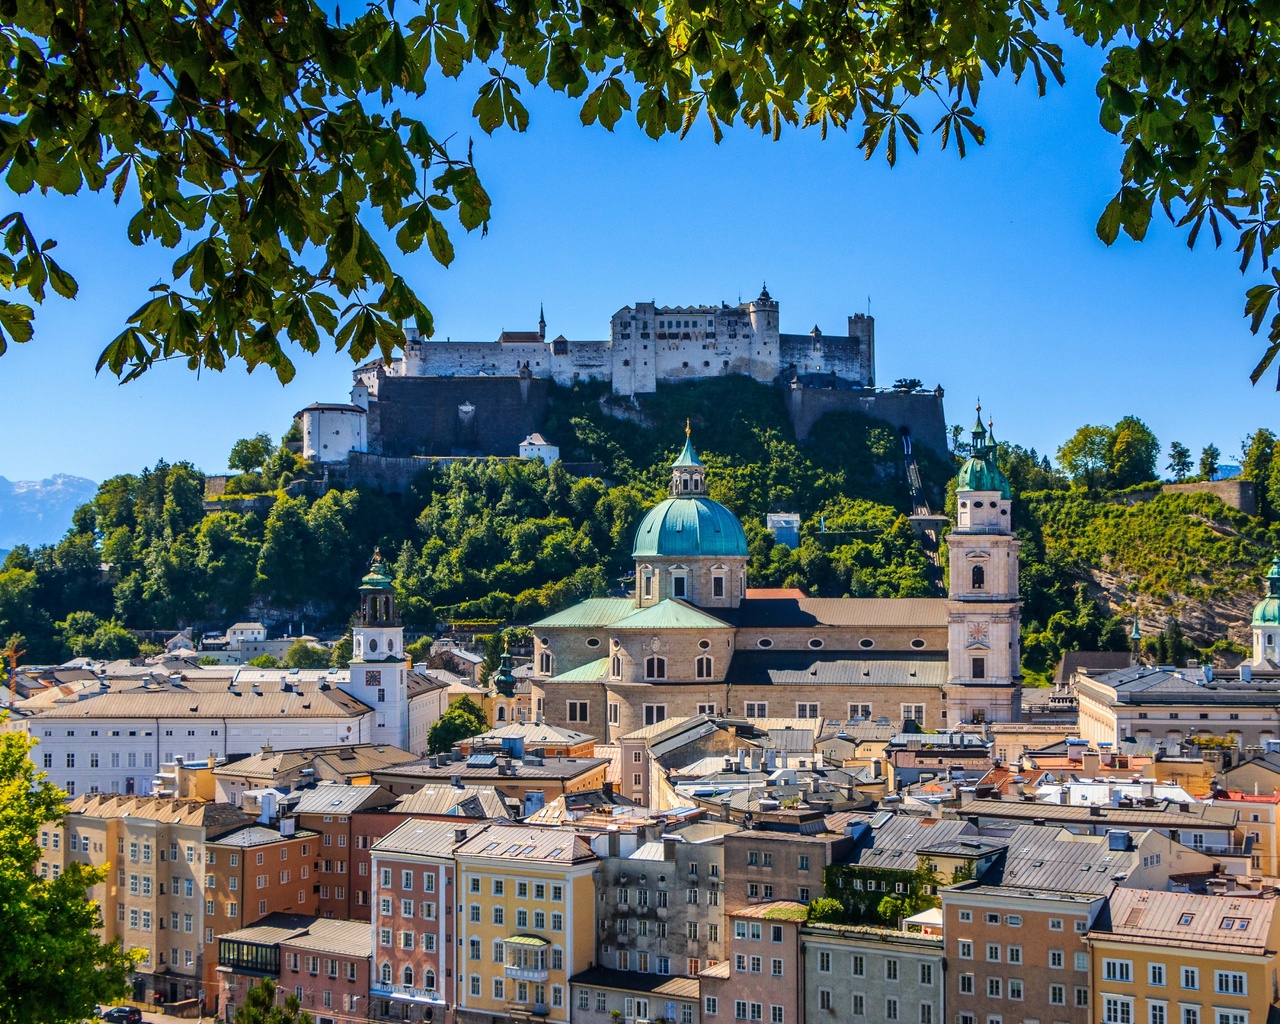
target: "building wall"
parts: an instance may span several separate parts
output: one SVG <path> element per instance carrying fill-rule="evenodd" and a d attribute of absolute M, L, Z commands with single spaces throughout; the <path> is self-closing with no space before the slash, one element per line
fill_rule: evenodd
<path fill-rule="evenodd" d="M 984 1024 L 992 1013 L 1008 1019 L 1035 1019 L 1073 1024 L 1091 1024 L 1090 995 L 1089 953 L 1084 939 L 1090 925 L 1105 904 L 1105 898 L 1018 899 L 1004 893 L 999 897 L 980 895 L 953 888 L 942 891 L 947 967 L 945 996 L 947 1011 L 961 1024 Z M 1016 949 L 1017 962 L 1010 962 Z"/>
<path fill-rule="evenodd" d="M 724 898 L 729 912 L 773 900 L 796 900 L 806 902 L 825 896 L 824 878 L 825 868 L 853 850 L 855 838 L 842 836 L 818 837 L 748 830 L 726 836 L 724 840 Z M 803 890 L 807 890 L 808 899 L 800 899 Z"/>
<path fill-rule="evenodd" d="M 304 834 L 253 847 L 211 842 L 205 849 L 205 873 L 201 882 L 205 904 L 204 939 L 208 952 L 203 964 L 203 986 L 208 1007 L 215 1010 L 211 999 L 219 990 L 217 974 L 217 937 L 253 925 L 271 913 L 316 914 L 318 901 L 312 869 L 319 836 Z"/>
<path fill-rule="evenodd" d="M 805 1015 L 809 1021 L 827 1019 L 827 1006 L 836 1021 L 878 1021 L 895 1020 L 908 1024 L 944 1024 L 946 1019 L 944 996 L 944 942 L 941 936 L 935 937 L 876 928 L 817 925 L 801 929 L 804 970 L 803 974 Z"/>
<path fill-rule="evenodd" d="M 807 441 L 815 426 L 828 414 L 853 412 L 879 419 L 898 430 L 909 433 L 915 444 L 923 445 L 942 458 L 950 457 L 941 392 L 915 392 L 854 390 L 805 386 L 793 387 L 789 394 L 789 413 L 798 441 Z"/>
<path fill-rule="evenodd" d="M 310 461 L 324 463 L 343 461 L 351 451 L 367 451 L 367 416 L 364 411 L 355 408 L 347 409 L 319 408 L 302 410 L 301 416 L 303 440 L 302 445 L 302 456 Z"/>
<path fill-rule="evenodd" d="M 301 988 L 300 1002 L 302 1010 L 311 1014 L 315 1024 L 366 1024 L 369 1017 L 370 969 L 369 957 L 357 957 L 309 948 L 305 936 L 291 942 L 280 942 L 281 965 L 277 986 L 286 994 L 297 994 L 297 989 Z"/>
<path fill-rule="evenodd" d="M 433 1008 L 437 1020 L 450 1021 L 457 998 L 454 973 L 454 934 L 455 866 L 452 859 L 375 851 L 372 856 L 373 891 L 372 922 L 374 942 L 374 973 L 370 990 L 375 1018 L 423 1021 L 425 1008 Z M 466 959 L 466 950 L 457 952 L 459 969 Z M 406 969 L 412 972 L 410 980 L 405 978 Z"/>
<path fill-rule="evenodd" d="M 754 1019 L 775 1024 L 795 1024 L 801 1020 L 799 1000 L 804 983 L 799 935 L 801 922 L 782 919 L 741 918 L 730 914 L 727 956 L 730 972 L 727 980 L 703 978 L 704 1020 L 710 1017 L 705 999 L 710 996 L 717 1001 L 716 1020 Z M 740 1001 L 746 1004 L 747 1014 L 739 1019 L 736 1005 Z M 758 1015 L 753 1017 L 753 1003 L 759 1007 Z"/>
<path fill-rule="evenodd" d="M 458 857 L 458 904 L 463 907 L 458 925 L 461 954 L 457 973 L 459 1014 L 462 1021 L 508 1017 L 514 1007 L 532 1010 L 535 983 L 545 985 L 547 1021 L 568 1023 L 570 1011 L 568 978 L 589 966 L 594 956 L 594 862 L 567 867 L 548 863 L 514 861 L 505 865 L 481 858 Z M 551 944 L 551 958 L 558 947 L 563 953 L 563 968 L 549 970 L 546 983 L 528 982 L 528 1000 L 517 1001 L 519 979 L 506 977 L 505 963 L 494 962 L 493 942 L 523 933 L 542 934 Z M 533 913 L 539 909 L 547 914 L 548 930 L 540 931 L 533 926 Z M 565 914 L 564 932 L 550 930 L 552 912 Z M 562 905 L 550 899 L 552 885 L 563 885 L 565 898 Z M 481 961 L 468 958 L 472 938 L 480 940 Z M 547 900 L 533 900 L 534 885 L 547 885 Z M 523 908 L 530 914 L 530 925 L 518 926 L 517 912 Z M 480 922 L 471 921 L 471 905 L 479 906 Z M 553 1005 L 556 987 L 561 991 L 563 1006 Z M 518 896 L 521 881 L 529 887 L 529 896 Z M 503 893 L 494 894 L 494 880 L 503 881 Z M 495 921 L 494 908 L 502 908 L 502 922 Z M 495 993 L 494 981 L 502 980 L 502 995 Z M 472 989 L 473 979 L 477 979 L 479 995 Z M 473 878 L 479 891 L 472 890 Z"/>
<path fill-rule="evenodd" d="M 400 457 L 421 455 L 440 456 L 475 454 L 517 456 L 521 440 L 544 427 L 547 412 L 548 382 L 538 376 L 431 376 L 387 377 L 379 382 L 376 401 L 369 404 L 369 451 L 376 455 Z M 515 375 L 514 367 L 501 372 Z"/>

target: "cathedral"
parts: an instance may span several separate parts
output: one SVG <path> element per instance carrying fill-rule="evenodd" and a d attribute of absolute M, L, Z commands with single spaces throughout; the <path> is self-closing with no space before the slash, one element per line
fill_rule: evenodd
<path fill-rule="evenodd" d="M 1018 721 L 1020 714 L 1018 540 L 1013 536 L 1009 483 L 997 465 L 995 442 L 979 418 L 973 430 L 973 454 L 958 472 L 957 521 L 948 536 L 948 596 L 944 598 L 811 598 L 796 590 L 752 589 L 746 575 L 748 544 L 737 516 L 707 495 L 707 473 L 689 438 L 672 465 L 669 496 L 643 516 L 634 539 L 635 588 L 633 596 L 590 598 L 533 624 L 535 681 L 545 694 L 544 719 L 610 740 L 669 718 L 705 713 L 740 717 L 912 721 L 924 730 L 944 730 L 966 723 Z"/>

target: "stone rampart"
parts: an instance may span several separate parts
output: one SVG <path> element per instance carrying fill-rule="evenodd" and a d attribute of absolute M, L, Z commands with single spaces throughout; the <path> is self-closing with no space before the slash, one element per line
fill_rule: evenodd
<path fill-rule="evenodd" d="M 1257 515 L 1257 503 L 1255 486 L 1253 481 L 1236 478 L 1228 480 L 1206 481 L 1186 483 L 1167 483 L 1161 486 L 1162 493 L 1208 493 L 1216 495 L 1224 504 L 1251 515 Z"/>
<path fill-rule="evenodd" d="M 916 444 L 924 445 L 943 458 L 949 458 L 942 393 L 938 392 L 827 388 L 796 386 L 790 390 L 788 407 L 796 437 L 801 441 L 807 440 L 815 425 L 827 414 L 842 412 L 857 412 L 880 420 L 901 431 L 905 428 Z"/>
<path fill-rule="evenodd" d="M 369 452 L 387 457 L 488 455 L 517 456 L 520 442 L 531 433 L 541 430 L 546 418 L 549 386 L 548 380 L 526 376 L 478 377 L 388 377 L 379 382 L 378 401 L 369 403 Z"/>

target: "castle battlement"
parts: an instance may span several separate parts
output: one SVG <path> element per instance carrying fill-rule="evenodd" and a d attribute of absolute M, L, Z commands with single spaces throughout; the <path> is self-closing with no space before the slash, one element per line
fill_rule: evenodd
<path fill-rule="evenodd" d="M 478 377 L 515 376 L 547 379 L 568 387 L 578 380 L 608 381 L 617 395 L 653 394 L 658 384 L 741 373 L 767 383 L 783 374 L 826 375 L 850 384 L 874 387 L 874 320 L 868 315 L 849 316 L 846 335 L 824 335 L 816 325 L 808 334 L 784 334 L 780 332 L 779 305 L 765 288 L 756 299 L 732 306 L 725 304 L 660 306 L 652 302 L 625 306 L 612 315 L 607 339 L 570 340 L 561 335 L 548 339 L 545 320 L 541 316 L 537 331 L 504 331 L 493 342 L 424 339 L 412 336 L 402 355 L 388 364 L 378 359 L 356 369 L 355 383 L 368 389 L 370 399 L 377 402 L 380 380 L 397 377 Z"/>

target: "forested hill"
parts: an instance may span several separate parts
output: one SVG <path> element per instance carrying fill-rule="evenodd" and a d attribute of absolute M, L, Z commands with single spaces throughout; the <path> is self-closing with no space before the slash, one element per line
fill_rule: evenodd
<path fill-rule="evenodd" d="M 601 388 L 554 389 L 547 434 L 559 443 L 566 461 L 599 461 L 605 479 L 571 479 L 560 467 L 522 461 L 479 460 L 428 470 L 403 497 L 351 489 L 302 498 L 271 490 L 311 471 L 298 457 L 262 437 L 239 443 L 231 461 L 246 470 L 231 491 L 274 495 L 261 512 L 247 511 L 234 498 L 206 514 L 202 474 L 186 463 L 166 464 L 104 482 L 59 544 L 10 552 L 0 576 L 0 641 L 21 633 L 29 661 L 57 661 L 71 654 L 127 654 L 133 643 L 123 627 L 222 629 L 237 618 L 305 622 L 309 630 L 343 629 L 374 545 L 393 561 L 407 625 L 427 633 L 444 621 L 490 619 L 524 623 L 579 598 L 608 591 L 629 569 L 633 528 L 646 508 L 665 495 L 671 460 L 683 442 L 686 418 L 709 472 L 710 493 L 741 517 L 750 545 L 752 586 L 799 586 L 818 596 L 917 596 L 937 593 L 936 569 L 910 529 L 900 441 L 893 427 L 851 413 L 826 417 L 803 446 L 796 443 L 779 390 L 737 377 L 665 387 L 622 419 L 605 413 Z M 1203 495 L 1167 497 L 1131 506 L 1073 489 L 1034 452 L 1003 445 L 1018 497 L 1015 516 L 1024 540 L 1023 593 L 1028 668 L 1045 672 L 1065 648 L 1123 644 L 1127 629 L 1113 614 L 1139 606 L 1173 610 L 1193 624 L 1235 625 L 1271 552 L 1272 529 Z M 804 523 L 799 550 L 774 545 L 763 524 L 770 511 L 800 512 Z M 917 452 L 930 502 L 942 508 L 955 466 Z"/>

